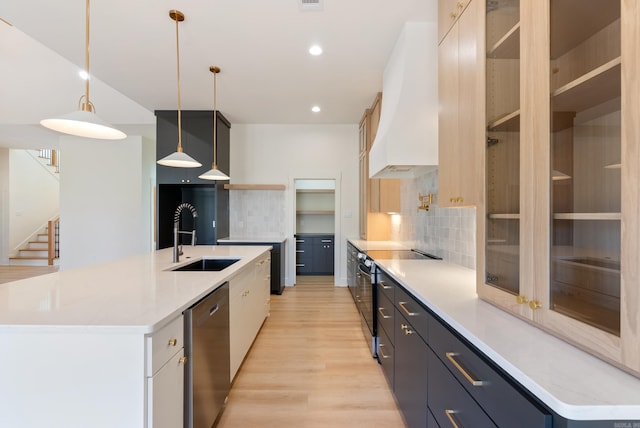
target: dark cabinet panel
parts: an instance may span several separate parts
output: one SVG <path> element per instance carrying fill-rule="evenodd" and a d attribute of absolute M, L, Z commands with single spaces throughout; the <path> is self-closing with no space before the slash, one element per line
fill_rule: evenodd
<path fill-rule="evenodd" d="M 215 245 L 218 238 L 228 237 L 229 231 L 229 191 L 225 190 L 222 183 L 199 179 L 198 176 L 210 169 L 213 161 L 213 111 L 182 111 L 182 139 L 184 151 L 203 165 L 198 168 L 179 168 L 156 165 L 157 193 L 157 213 L 156 217 L 157 247 L 161 249 L 173 246 L 173 226 L 175 209 L 183 202 L 191 203 L 199 214 L 195 224 L 197 244 L 208 245 Z M 178 141 L 177 110 L 157 110 L 156 115 L 156 159 L 160 159 L 176 151 Z M 218 110 L 217 115 L 217 161 L 219 169 L 230 175 L 230 124 Z M 190 214 L 184 212 L 180 221 L 180 230 L 192 230 L 194 223 Z M 179 238 L 185 244 L 190 243 L 190 236 L 184 235 Z"/>
<path fill-rule="evenodd" d="M 428 349 L 428 362 L 429 382 L 428 401 L 430 410 L 440 426 L 454 426 L 488 428 L 495 428 L 496 426 L 490 418 L 484 413 L 482 409 L 461 386 L 435 355 L 432 351 Z M 503 425 L 507 427 L 519 427 L 522 425 Z"/>
<path fill-rule="evenodd" d="M 180 219 L 179 230 L 186 231 L 196 230 L 196 244 L 201 245 L 216 245 L 217 239 L 228 236 L 229 230 L 229 215 L 228 190 L 224 190 L 221 185 L 159 184 L 157 192 L 157 244 L 159 249 L 173 246 L 173 230 L 175 209 L 182 203 L 190 203 L 196 210 L 199 216 L 194 220 L 188 209 L 183 211 Z M 187 235 L 180 235 L 179 239 L 181 244 L 188 245 L 191 241 L 191 237 Z"/>
<path fill-rule="evenodd" d="M 429 314 L 429 344 L 435 354 L 464 388 L 482 407 L 498 426 L 515 426 L 526 428 L 551 427 L 551 415 L 539 405 L 528 398 L 526 393 L 504 376 L 477 351 L 467 344 L 440 321 L 433 316 Z"/>
<path fill-rule="evenodd" d="M 396 308 L 395 319 L 395 336 L 394 345 L 395 353 L 394 392 L 399 406 L 408 428 L 423 428 L 427 426 L 427 346 L 420 336 L 402 314 Z"/>
<path fill-rule="evenodd" d="M 213 111 L 198 111 L 189 110 L 181 112 L 182 118 L 182 143 L 184 152 L 202 164 L 199 168 L 179 168 L 156 165 L 156 178 L 158 184 L 211 184 L 211 181 L 199 179 L 198 176 L 211 169 L 213 158 Z M 176 151 L 178 141 L 177 110 L 157 110 L 156 115 L 156 159 L 160 159 Z M 218 168 L 225 173 L 230 174 L 229 168 L 230 164 L 230 124 L 218 110 L 217 119 L 217 160 Z"/>
<path fill-rule="evenodd" d="M 334 235 L 326 234 L 296 234 L 296 271 L 297 275 L 334 275 Z"/>

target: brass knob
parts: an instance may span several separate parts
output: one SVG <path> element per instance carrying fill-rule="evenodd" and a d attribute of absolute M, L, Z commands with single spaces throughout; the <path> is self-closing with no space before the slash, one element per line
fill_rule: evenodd
<path fill-rule="evenodd" d="M 453 20 L 454 19 L 457 17 L 457 13 L 453 12 L 451 12 L 450 16 Z"/>
<path fill-rule="evenodd" d="M 458 9 L 462 9 L 464 5 L 463 2 L 459 1 L 458 3 L 457 1 L 457 7 Z"/>
<path fill-rule="evenodd" d="M 175 339 L 170 339 L 168 342 L 168 346 L 174 346 L 174 348 L 177 344 L 177 339 L 173 338 Z"/>
<path fill-rule="evenodd" d="M 408 329 L 409 326 L 405 324 L 401 324 L 401 329 L 405 330 Z"/>
<path fill-rule="evenodd" d="M 180 357 L 178 361 L 180 365 L 181 364 L 185 364 L 187 362 L 188 358 L 185 356 L 181 357 Z"/>
<path fill-rule="evenodd" d="M 412 330 L 407 328 L 406 330 L 405 328 L 405 335 L 410 335 L 414 333 Z"/>
<path fill-rule="evenodd" d="M 529 303 L 529 307 L 533 310 L 539 309 L 542 308 L 542 303 L 538 301 L 530 301 Z"/>
<path fill-rule="evenodd" d="M 518 295 L 516 298 L 516 301 L 518 304 L 522 304 L 530 302 L 528 300 L 525 296 Z"/>

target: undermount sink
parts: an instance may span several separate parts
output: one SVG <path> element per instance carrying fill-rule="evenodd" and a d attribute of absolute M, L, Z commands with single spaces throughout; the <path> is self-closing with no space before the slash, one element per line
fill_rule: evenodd
<path fill-rule="evenodd" d="M 204 258 L 170 270 L 175 271 L 220 271 L 232 265 L 240 260 L 239 258 Z"/>

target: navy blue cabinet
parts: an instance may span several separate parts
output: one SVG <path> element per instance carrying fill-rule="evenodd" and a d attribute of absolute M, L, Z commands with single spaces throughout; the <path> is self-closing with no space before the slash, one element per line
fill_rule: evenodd
<path fill-rule="evenodd" d="M 193 205 L 199 214 L 195 222 L 189 212 L 184 212 L 180 220 L 180 230 L 190 231 L 196 229 L 197 244 L 208 245 L 216 245 L 217 239 L 229 236 L 229 191 L 224 189 L 224 183 L 199 179 L 198 176 L 210 169 L 213 161 L 213 111 L 182 111 L 182 135 L 184 151 L 203 165 L 198 168 L 179 168 L 156 165 L 157 192 L 156 197 L 157 212 L 156 219 L 157 249 L 167 248 L 173 245 L 173 227 L 175 210 L 182 203 L 187 202 Z M 156 111 L 156 159 L 160 159 L 176 151 L 178 140 L 177 111 L 164 111 Z M 217 162 L 220 169 L 229 175 L 230 131 L 230 124 L 219 111 L 217 117 Z M 182 234 L 179 238 L 184 245 L 190 244 L 190 236 Z"/>
<path fill-rule="evenodd" d="M 296 244 L 296 275 L 334 275 L 334 235 L 330 234 L 295 234 Z"/>
<path fill-rule="evenodd" d="M 249 242 L 245 240 L 224 239 L 218 241 L 218 245 L 247 245 L 254 246 L 269 245 L 272 247 L 271 254 L 271 269 L 270 274 L 271 278 L 270 289 L 271 294 L 276 294 L 280 295 L 284 291 L 285 268 L 286 241 L 271 242 L 265 241 L 259 241 Z"/>
<path fill-rule="evenodd" d="M 553 415 L 523 388 L 428 309 L 403 287 L 385 272 L 380 272 L 376 286 L 377 300 L 378 358 L 387 379 L 392 386 L 395 398 L 408 428 L 419 427 L 435 428 L 454 426 L 521 428 L 552 428 Z"/>

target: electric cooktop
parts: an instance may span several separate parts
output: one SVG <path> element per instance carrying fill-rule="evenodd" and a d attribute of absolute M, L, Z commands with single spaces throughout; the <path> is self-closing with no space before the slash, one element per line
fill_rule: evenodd
<path fill-rule="evenodd" d="M 409 250 L 371 250 L 366 252 L 367 256 L 374 260 L 397 259 L 427 259 L 442 260 L 442 258 L 438 256 L 425 252 L 418 250 L 413 249 Z"/>

